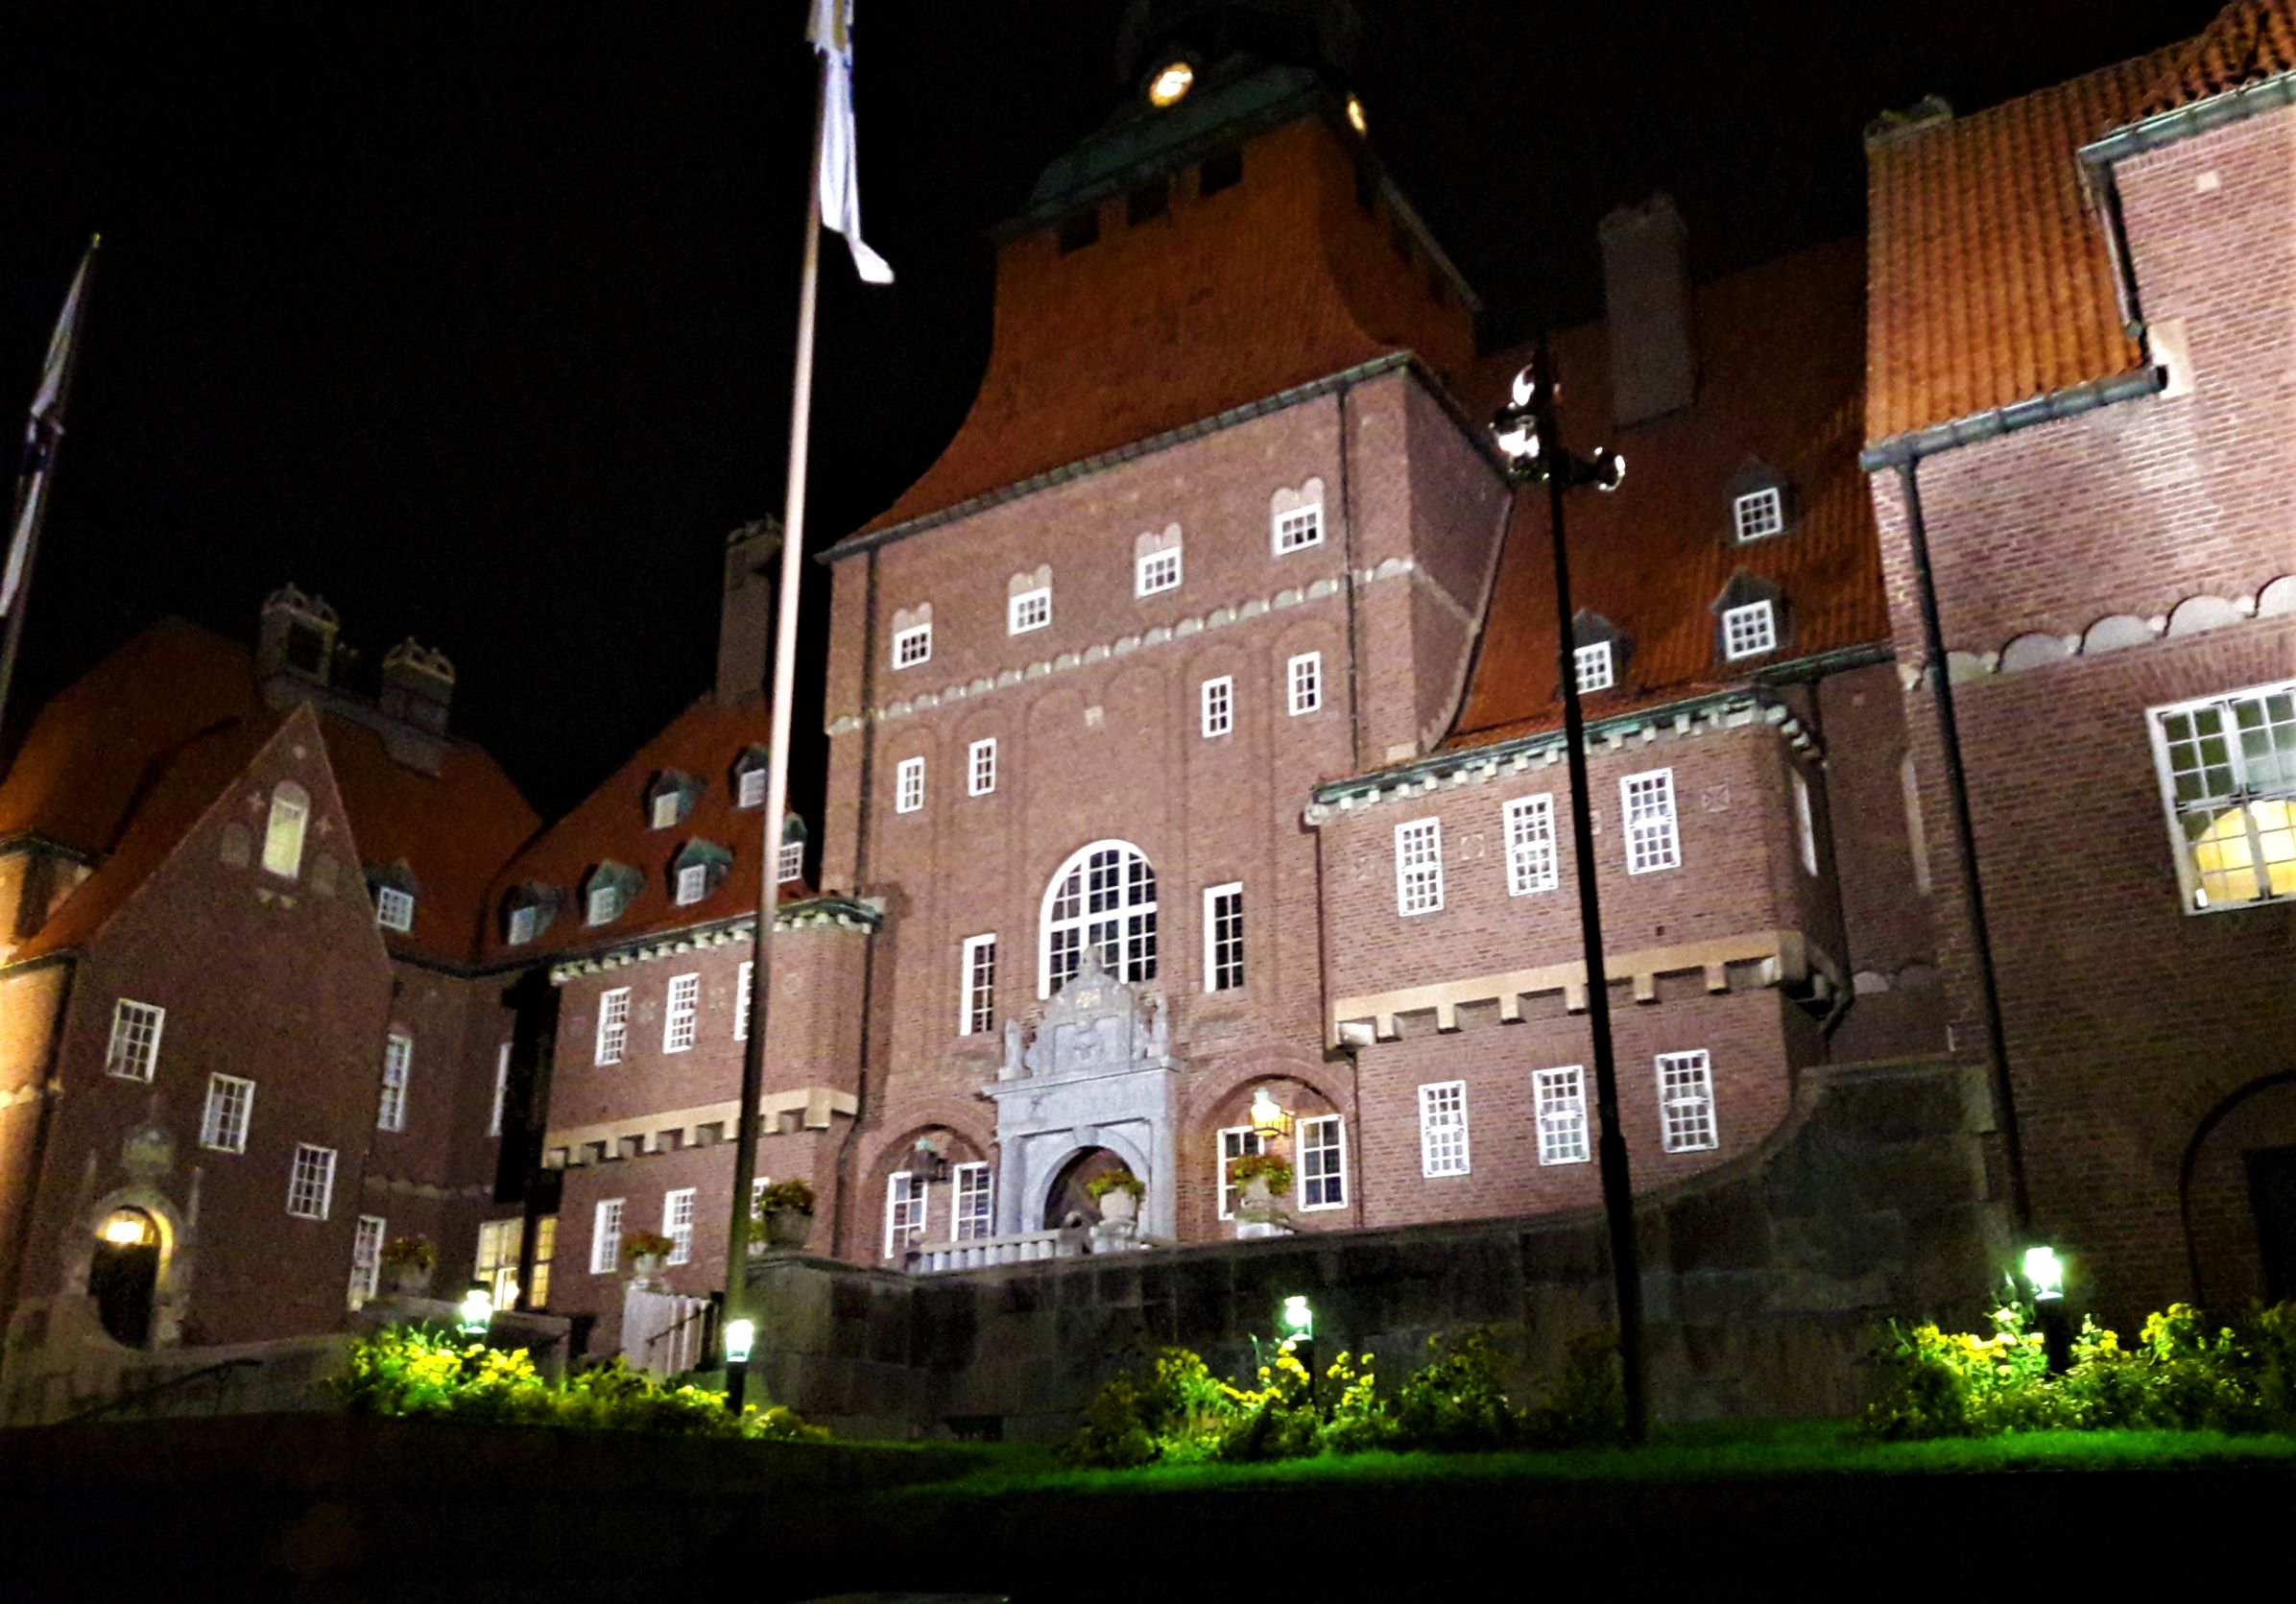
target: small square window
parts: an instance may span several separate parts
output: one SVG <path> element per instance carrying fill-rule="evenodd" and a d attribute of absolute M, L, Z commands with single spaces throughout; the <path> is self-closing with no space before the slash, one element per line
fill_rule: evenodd
<path fill-rule="evenodd" d="M 386 886 L 378 889 L 376 904 L 378 923 L 382 926 L 399 932 L 411 931 L 415 908 L 415 898 L 411 894 L 399 889 Z"/>
<path fill-rule="evenodd" d="M 612 884 L 602 884 L 592 888 L 588 894 L 586 904 L 586 920 L 588 924 L 595 925 L 609 922 L 617 918 L 622 910 L 621 888 Z"/>
<path fill-rule="evenodd" d="M 764 767 L 755 767 L 742 771 L 737 779 L 737 806 L 744 808 L 762 805 L 766 798 L 768 775 Z"/>
<path fill-rule="evenodd" d="M 784 884 L 799 880 L 802 877 L 805 843 L 801 841 L 786 841 L 777 848 L 777 884 Z"/>
<path fill-rule="evenodd" d="M 1232 730 L 1233 706 L 1233 677 L 1224 676 L 1203 682 L 1201 688 L 1202 732 L 1206 738 L 1224 736 Z"/>
<path fill-rule="evenodd" d="M 1726 610 L 1722 618 L 1725 657 L 1732 661 L 1774 651 L 1778 644 L 1774 606 L 1769 600 L 1760 600 Z"/>
<path fill-rule="evenodd" d="M 894 637 L 892 649 L 892 666 L 897 670 L 921 665 L 930 659 L 932 651 L 932 626 L 927 622 L 898 631 Z"/>
<path fill-rule="evenodd" d="M 980 796 L 991 794 L 995 790 L 997 778 L 997 752 L 995 738 L 991 737 L 971 742 L 969 749 L 968 778 L 968 795 Z"/>
<path fill-rule="evenodd" d="M 680 822 L 682 796 L 675 787 L 663 791 L 653 799 L 651 809 L 651 827 L 658 829 L 672 827 Z"/>
<path fill-rule="evenodd" d="M 682 906 L 701 901 L 707 895 L 707 866 L 703 863 L 693 863 L 682 867 L 677 871 L 675 886 L 675 903 Z"/>
<path fill-rule="evenodd" d="M 921 810 L 924 804 L 925 791 L 925 760 L 921 756 L 901 760 L 897 769 L 896 799 L 897 812 L 905 814 Z"/>
<path fill-rule="evenodd" d="M 1318 711 L 1322 705 L 1322 667 L 1320 651 L 1291 657 L 1287 668 L 1288 709 L 1291 716 L 1299 716 Z"/>
<path fill-rule="evenodd" d="M 1322 506 L 1319 502 L 1277 514 L 1274 517 L 1272 538 L 1275 553 L 1280 555 L 1317 545 L 1323 540 Z"/>
<path fill-rule="evenodd" d="M 1734 497 L 1733 511 L 1735 539 L 1740 544 L 1777 535 L 1782 531 L 1782 498 L 1781 489 L 1769 487 Z"/>
<path fill-rule="evenodd" d="M 1048 627 L 1051 620 L 1051 594 L 1049 587 L 1040 587 L 1009 598 L 1009 634 L 1017 634 Z"/>
<path fill-rule="evenodd" d="M 1584 695 L 1609 688 L 1614 683 L 1614 662 L 1612 643 L 1608 639 L 1578 646 L 1573 653 L 1578 692 Z"/>
<path fill-rule="evenodd" d="M 512 909 L 508 922 L 507 939 L 509 945 L 516 946 L 530 943 L 536 937 L 538 922 L 538 908 L 531 904 L 524 904 Z"/>
<path fill-rule="evenodd" d="M 1183 555 L 1181 547 L 1175 545 L 1142 555 L 1136 562 L 1136 595 L 1142 597 L 1178 587 L 1183 579 Z"/>

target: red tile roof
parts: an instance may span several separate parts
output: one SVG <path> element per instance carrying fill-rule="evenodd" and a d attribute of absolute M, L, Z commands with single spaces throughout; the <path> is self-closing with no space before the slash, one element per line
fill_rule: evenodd
<path fill-rule="evenodd" d="M 2268 78 L 2296 70 L 2296 0 L 2234 0 L 2197 37 L 2171 53 L 2167 69 L 2154 82 L 2139 106 L 2138 117 L 2155 116 Z"/>
<path fill-rule="evenodd" d="M 1574 605 L 1608 618 L 1632 643 L 1618 687 L 1588 698 L 1588 716 L 1597 718 L 1746 681 L 1748 669 L 1890 637 L 1869 490 L 1858 464 L 1863 253 L 1853 240 L 1802 252 L 1699 288 L 1693 309 L 1699 389 L 1692 408 L 1612 434 L 1606 328 L 1598 323 L 1559 336 L 1555 353 L 1566 433 L 1580 449 L 1606 443 L 1625 454 L 1629 472 L 1616 492 L 1572 491 L 1567 513 Z M 1466 699 L 1447 747 L 1457 750 L 1561 725 L 1545 491 L 1526 487 L 1519 495 Z M 1749 664 L 1726 666 L 1717 659 L 1713 602 L 1740 568 L 1782 588 L 1791 617 L 1787 648 Z M 1738 545 L 1732 525 L 1733 480 L 1754 460 L 1780 471 L 1800 502 L 1799 520 L 1782 535 Z M 1527 353 L 1517 351 L 1479 366 L 1470 414 L 1487 417 Z"/>

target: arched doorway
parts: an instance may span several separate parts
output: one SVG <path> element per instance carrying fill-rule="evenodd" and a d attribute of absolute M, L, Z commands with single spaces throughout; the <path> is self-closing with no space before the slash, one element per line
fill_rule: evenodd
<path fill-rule="evenodd" d="M 160 1255 L 160 1233 L 155 1220 L 143 1209 L 124 1207 L 111 1210 L 99 1226 L 89 1266 L 88 1290 L 96 1302 L 99 1318 L 106 1331 L 124 1346 L 138 1348 L 149 1346 Z"/>
<path fill-rule="evenodd" d="M 2252 1080 L 2221 1100 L 2199 1121 L 2184 1156 L 2179 1178 L 2179 1202 L 2189 1258 L 2190 1295 L 2195 1302 L 2221 1309 L 2236 1307 L 2253 1298 L 2287 1297 L 2296 1290 L 2296 1069 L 2285 1069 Z"/>
<path fill-rule="evenodd" d="M 1107 1173 L 1132 1173 L 1131 1166 L 1113 1152 L 1098 1146 L 1080 1150 L 1056 1173 L 1047 1193 L 1043 1217 L 1047 1230 L 1064 1226 L 1074 1214 L 1085 1227 L 1098 1224 L 1101 1218 L 1100 1204 L 1089 1195 L 1088 1185 L 1096 1178 Z"/>

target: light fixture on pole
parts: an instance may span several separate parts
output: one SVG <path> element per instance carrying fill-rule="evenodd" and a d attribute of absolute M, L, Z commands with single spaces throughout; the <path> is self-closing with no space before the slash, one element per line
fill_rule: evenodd
<path fill-rule="evenodd" d="M 1288 1134 L 1291 1126 L 1291 1115 L 1277 1101 L 1271 1087 L 1263 1085 L 1256 1089 L 1249 1110 L 1249 1117 L 1252 1129 L 1263 1141 L 1279 1138 Z"/>
<path fill-rule="evenodd" d="M 729 1412 L 739 1416 L 744 1411 L 748 1364 L 753 1351 L 755 1332 L 754 1322 L 747 1318 L 738 1318 L 727 1323 L 723 1329 L 722 1340 L 728 1371 L 727 1405 Z"/>
<path fill-rule="evenodd" d="M 2023 1256 L 2022 1269 L 2033 1299 L 2036 1305 L 2062 1301 L 2065 1288 L 2065 1266 L 2054 1248 L 2045 1244 L 2029 1247 Z"/>
<path fill-rule="evenodd" d="M 461 1331 L 466 1335 L 483 1336 L 490 1330 L 494 1311 L 494 1302 L 490 1291 L 483 1285 L 473 1285 L 459 1306 L 459 1324 Z"/>

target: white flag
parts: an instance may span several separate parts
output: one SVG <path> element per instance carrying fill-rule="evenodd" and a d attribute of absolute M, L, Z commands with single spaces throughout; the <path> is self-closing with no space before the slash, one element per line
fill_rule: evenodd
<path fill-rule="evenodd" d="M 52 338 L 29 417 L 16 490 L 16 515 L 4 572 L 0 572 L 0 614 L 6 614 L 15 605 L 34 531 L 37 528 L 56 443 L 61 433 L 61 402 L 84 292 L 97 246 L 92 241 L 75 276 Z"/>
<path fill-rule="evenodd" d="M 808 36 L 826 63 L 819 180 L 819 202 L 824 224 L 846 237 L 863 281 L 879 284 L 893 282 L 893 269 L 861 238 L 851 84 L 851 0 L 815 0 Z"/>

